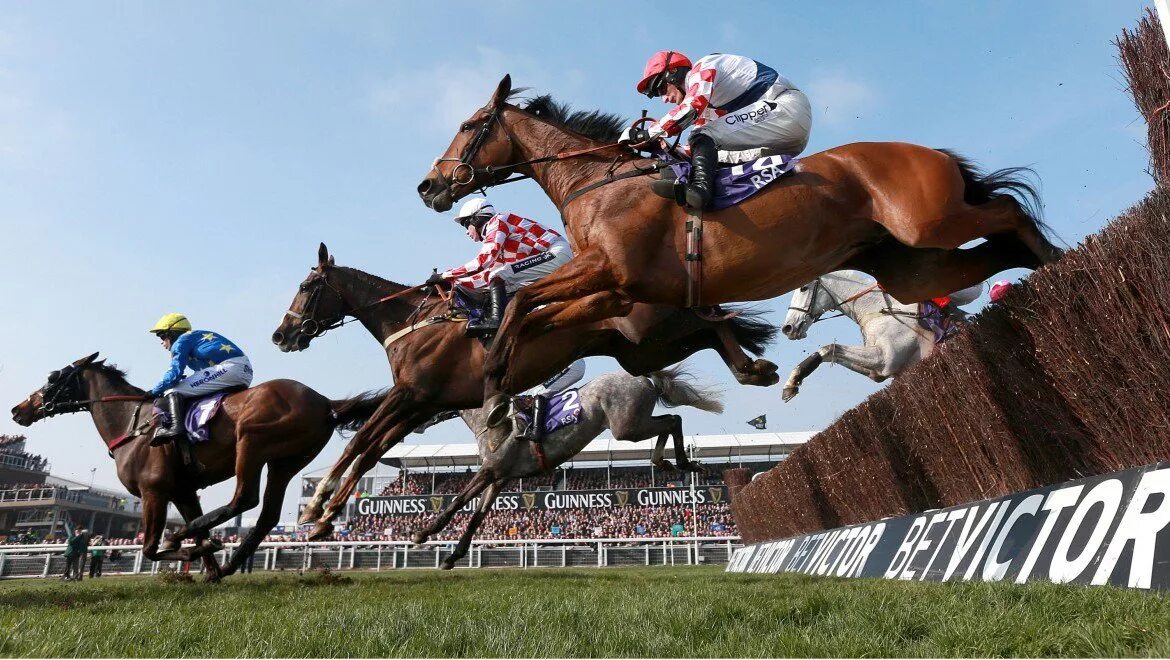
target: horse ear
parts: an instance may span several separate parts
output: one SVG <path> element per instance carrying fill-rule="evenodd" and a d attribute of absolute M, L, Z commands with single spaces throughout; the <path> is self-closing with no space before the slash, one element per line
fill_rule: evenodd
<path fill-rule="evenodd" d="M 335 266 L 335 260 L 334 258 L 331 254 L 328 259 L 328 265 L 331 266 Z"/>
<path fill-rule="evenodd" d="M 498 85 L 496 90 L 489 104 L 492 107 L 497 110 L 501 108 L 507 100 L 511 92 L 511 88 L 512 84 L 510 74 L 506 74 Z"/>
<path fill-rule="evenodd" d="M 318 255 L 319 265 L 325 265 L 331 258 L 327 247 L 322 241 L 319 246 Z"/>
<path fill-rule="evenodd" d="M 78 367 L 84 366 L 89 364 L 93 362 L 98 358 L 99 352 L 94 352 L 94 353 L 75 362 L 73 364 Z"/>

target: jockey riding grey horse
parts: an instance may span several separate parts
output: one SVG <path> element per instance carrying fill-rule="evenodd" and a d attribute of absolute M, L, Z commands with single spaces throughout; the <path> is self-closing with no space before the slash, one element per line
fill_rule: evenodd
<path fill-rule="evenodd" d="M 672 470 L 673 466 L 663 455 L 667 437 L 672 438 L 679 470 L 701 472 L 703 468 L 687 458 L 683 444 L 682 417 L 674 414 L 654 415 L 655 404 L 671 407 L 683 405 L 721 414 L 723 406 L 717 393 L 694 384 L 688 373 L 680 366 L 640 377 L 618 372 L 603 374 L 575 392 L 571 404 L 577 406 L 575 424 L 564 426 L 546 435 L 539 447 L 543 454 L 537 455 L 534 443 L 519 439 L 515 432 L 492 449 L 486 422 L 488 410 L 482 409 L 464 410 L 459 415 L 475 434 L 482 463 L 479 470 L 465 487 L 426 528 L 415 533 L 412 540 L 420 544 L 443 529 L 464 506 L 478 496 L 479 502 L 455 550 L 443 560 L 442 568 L 449 569 L 466 554 L 477 529 L 491 509 L 492 504 L 503 488 L 514 480 L 549 473 L 557 466 L 571 459 L 602 432 L 609 429 L 616 440 L 633 442 L 658 437 L 650 460 L 659 469 Z"/>
<path fill-rule="evenodd" d="M 806 338 L 809 327 L 828 312 L 835 311 L 853 320 L 861 328 L 863 346 L 832 344 L 823 346 L 803 361 L 791 373 L 782 395 L 783 401 L 789 401 L 797 394 L 804 379 L 823 362 L 836 363 L 879 382 L 898 375 L 932 353 L 937 343 L 934 333 L 920 326 L 920 313 L 918 304 L 901 304 L 881 290 L 873 279 L 857 271 L 846 270 L 830 273 L 810 282 L 794 292 L 782 331 L 791 340 Z M 983 283 L 950 294 L 951 305 L 944 311 L 964 320 L 967 314 L 957 306 L 972 303 L 982 294 Z"/>

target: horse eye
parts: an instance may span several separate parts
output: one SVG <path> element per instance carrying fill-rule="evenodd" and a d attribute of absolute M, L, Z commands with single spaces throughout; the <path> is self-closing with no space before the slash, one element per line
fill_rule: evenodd
<path fill-rule="evenodd" d="M 308 288 L 307 283 L 301 283 L 298 289 L 302 292 L 306 292 Z"/>
<path fill-rule="evenodd" d="M 802 292 L 806 292 L 808 289 L 807 285 L 805 286 L 800 287 L 799 291 Z"/>
<path fill-rule="evenodd" d="M 466 122 L 461 125 L 460 130 L 462 132 L 471 131 L 474 127 L 471 122 Z"/>

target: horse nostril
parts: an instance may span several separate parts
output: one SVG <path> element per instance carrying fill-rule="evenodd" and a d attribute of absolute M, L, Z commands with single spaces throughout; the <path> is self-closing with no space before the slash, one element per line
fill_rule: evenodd
<path fill-rule="evenodd" d="M 275 331 L 272 335 L 271 339 L 274 344 L 279 345 L 283 344 L 285 337 L 283 333 L 279 331 Z"/>
<path fill-rule="evenodd" d="M 788 335 L 792 333 L 793 327 L 791 324 L 787 324 L 783 326 L 782 331 L 785 335 Z"/>
<path fill-rule="evenodd" d="M 426 178 L 418 185 L 417 190 L 420 196 L 424 196 L 429 193 L 432 183 L 430 179 Z"/>

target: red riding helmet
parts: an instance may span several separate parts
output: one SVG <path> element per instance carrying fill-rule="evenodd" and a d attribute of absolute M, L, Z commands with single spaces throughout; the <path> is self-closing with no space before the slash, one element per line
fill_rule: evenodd
<path fill-rule="evenodd" d="M 673 51 L 659 51 L 652 56 L 645 65 L 642 78 L 637 85 L 637 91 L 642 94 L 647 94 L 654 78 L 675 68 L 685 68 L 689 70 L 694 65 L 687 57 L 681 53 Z"/>

